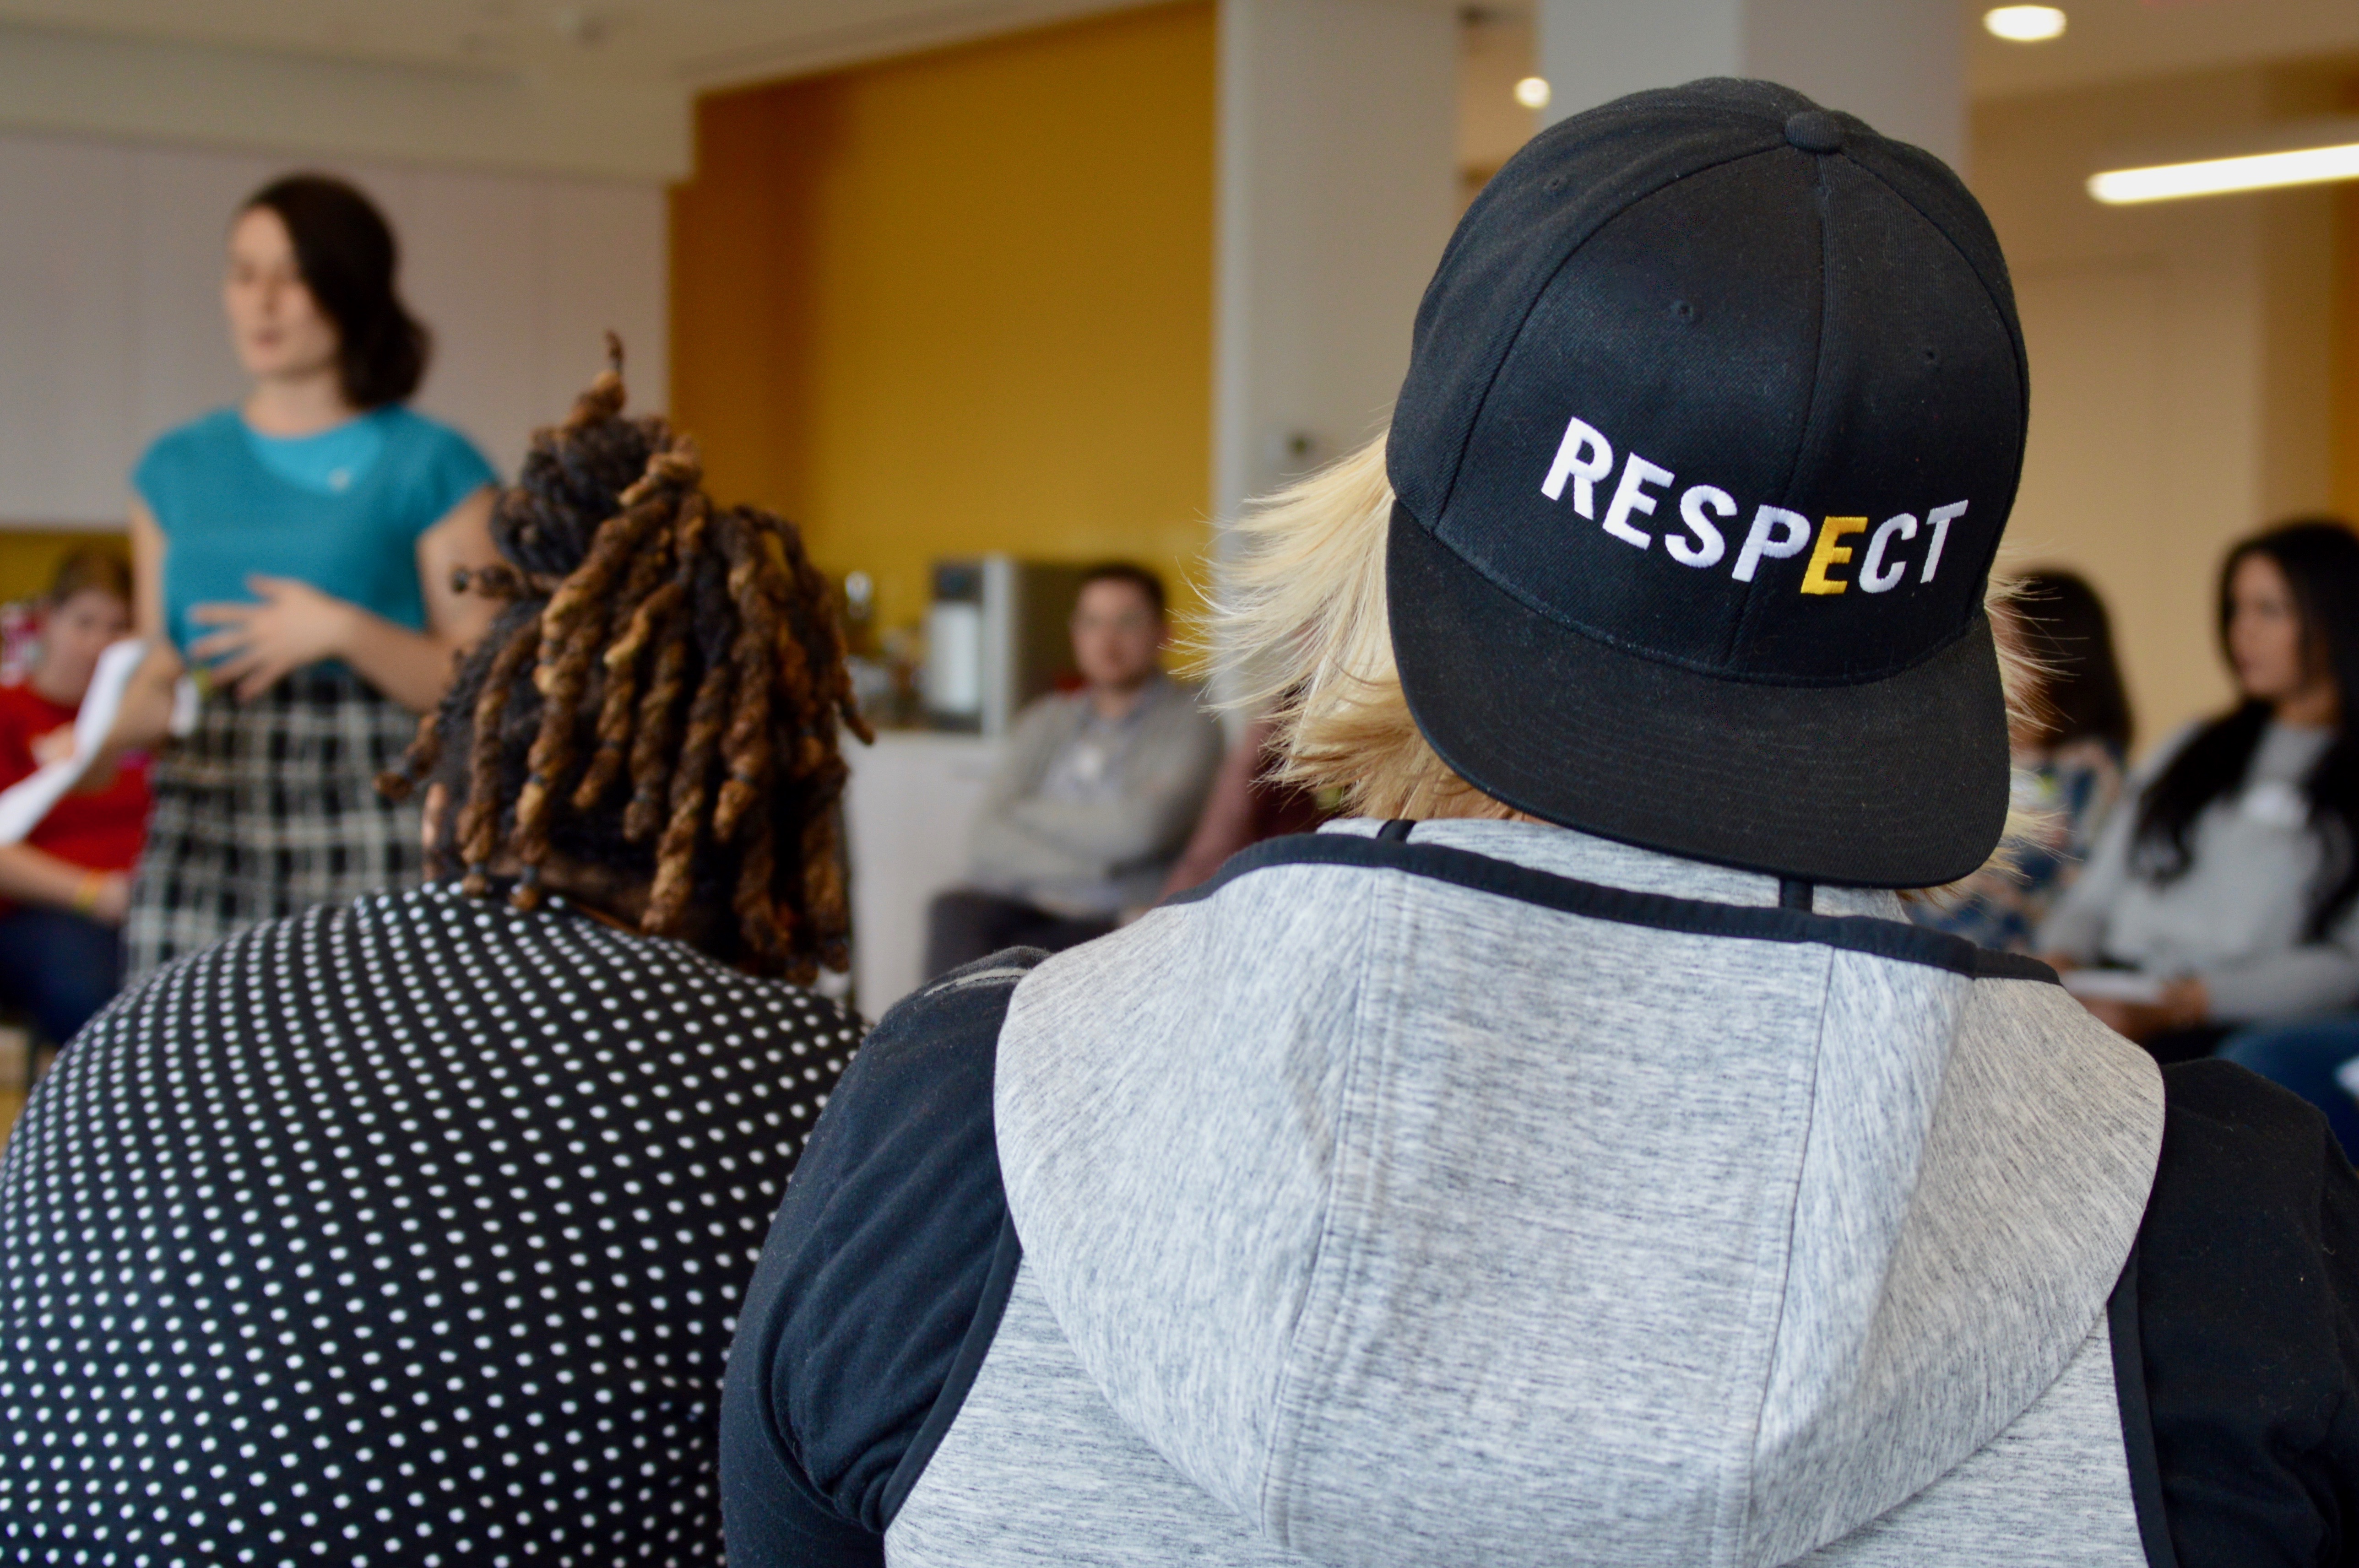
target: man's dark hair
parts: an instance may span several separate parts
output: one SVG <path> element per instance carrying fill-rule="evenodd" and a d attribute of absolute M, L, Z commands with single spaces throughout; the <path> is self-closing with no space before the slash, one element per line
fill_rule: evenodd
<path fill-rule="evenodd" d="M 847 772 L 837 747 L 840 729 L 870 738 L 853 701 L 831 583 L 811 565 L 793 525 L 756 508 L 712 506 L 694 447 L 658 416 L 624 417 L 620 376 L 603 374 L 560 427 L 537 433 L 516 487 L 504 496 L 491 524 L 502 564 L 468 573 L 466 586 L 506 601 L 493 627 L 466 656 L 449 693 L 425 721 L 402 769 L 379 782 L 397 799 L 422 784 L 441 784 L 447 795 L 433 834 L 432 875 L 462 878 L 469 896 L 492 897 L 502 861 L 522 870 L 510 898 L 521 909 L 538 904 L 540 871 L 554 856 L 649 887 L 641 931 L 685 939 L 746 971 L 809 981 L 819 965 L 846 968 L 849 926 L 836 809 Z"/>
<path fill-rule="evenodd" d="M 1158 620 L 1168 613 L 1167 591 L 1160 577 L 1148 568 L 1130 561 L 1108 561 L 1093 566 L 1084 572 L 1076 589 L 1077 601 L 1080 592 L 1094 583 L 1108 581 L 1126 583 L 1136 588 L 1147 600 Z"/>
<path fill-rule="evenodd" d="M 2050 747 L 2095 737 L 2125 754 L 2133 738 L 2132 715 L 2111 635 L 2108 613 L 2100 597 L 2083 579 L 2069 571 L 2044 569 L 2025 574 L 2016 609 L 2027 650 L 2044 667 L 2040 744 Z"/>
<path fill-rule="evenodd" d="M 2321 516 L 2285 523 L 2237 544 L 2223 565 L 2218 587 L 2217 628 L 2224 654 L 2234 610 L 2233 585 L 2237 569 L 2248 557 L 2264 556 L 2281 569 L 2299 611 L 2305 657 L 2312 671 L 2332 678 L 2343 704 L 2332 740 L 2304 784 L 2310 825 L 2326 842 L 2327 869 L 2310 892 L 2309 935 L 2319 940 L 2359 896 L 2359 735 L 2354 735 L 2352 707 L 2359 693 L 2359 536 L 2340 519 Z M 2147 790 L 2139 809 L 2134 845 L 2139 870 L 2165 882 L 2185 873 L 2191 861 L 2190 833 L 2205 808 L 2240 787 L 2274 712 L 2269 702 L 2250 697 L 2197 731 Z"/>
<path fill-rule="evenodd" d="M 329 176 L 302 172 L 277 179 L 250 197 L 239 212 L 267 208 L 286 226 L 305 287 L 337 330 L 340 380 L 345 397 L 354 407 L 364 410 L 404 400 L 414 394 L 425 372 L 431 344 L 427 329 L 408 311 L 397 293 L 397 246 L 392 230 L 375 205 L 354 186 Z"/>

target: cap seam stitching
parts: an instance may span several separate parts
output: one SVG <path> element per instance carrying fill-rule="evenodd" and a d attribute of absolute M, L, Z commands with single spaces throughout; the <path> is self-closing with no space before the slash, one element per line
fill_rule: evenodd
<path fill-rule="evenodd" d="M 1825 176 L 1826 155 L 1811 155 L 1812 168 L 1821 276 L 1820 314 L 1816 322 L 1811 380 L 1803 421 L 1781 477 L 1771 492 L 1781 500 L 1788 500 L 1802 453 L 1809 449 L 1816 430 L 1816 420 L 1826 374 L 1828 321 L 1832 308 L 1832 261 L 1827 206 L 1830 195 Z M 1737 614 L 1733 618 L 1720 654 L 1723 667 L 1735 661 L 1738 645 L 1748 634 L 1757 600 L 1765 584 L 1758 577 L 1746 584 Z"/>
<path fill-rule="evenodd" d="M 1534 290 L 1514 330 L 1506 336 L 1487 373 L 1480 395 L 1475 400 L 1447 469 L 1448 480 L 1434 506 L 1436 528 L 1449 509 L 1464 471 L 1467 451 L 1508 358 L 1512 356 L 1527 330 L 1539 303 L 1582 248 L 1610 223 L 1637 205 L 1684 180 L 1745 159 L 1775 154 L 1783 144 L 1779 143 L 1714 159 L 1680 171 L 1671 178 L 1640 192 L 1597 218 L 1566 248 Z"/>
<path fill-rule="evenodd" d="M 1259 1451 L 1256 1513 L 1281 1546 L 1295 1550 L 1295 1510 L 1299 1496 L 1303 1420 L 1296 1412 L 1308 1384 L 1327 1379 L 1328 1368 L 1305 1363 L 1326 1360 L 1335 1336 L 1343 1327 L 1343 1314 L 1321 1297 L 1321 1283 L 1332 1284 L 1339 1270 L 1348 1270 L 1364 1249 L 1343 1233 L 1339 1219 L 1350 1171 L 1356 1090 L 1369 1067 L 1364 1051 L 1353 1050 L 1338 1091 L 1338 1154 L 1322 1189 L 1320 1225 L 1303 1277 L 1302 1291 L 1288 1325 L 1278 1369 L 1269 1390 L 1270 1425 Z M 1353 1011 L 1355 1020 L 1374 1005 L 1369 976 L 1377 960 L 1377 943 L 1372 938 L 1386 911 L 1381 895 L 1370 898 L 1362 928 L 1361 962 L 1354 975 Z"/>
<path fill-rule="evenodd" d="M 2018 312 L 2008 308 L 2011 302 L 1999 299 L 1983 269 L 1950 233 L 1948 227 L 1905 190 L 1873 167 L 1845 154 L 1846 161 L 1874 180 L 1923 220 L 1966 267 L 1984 294 L 1985 301 L 2007 334 L 2017 373 L 2018 399 L 2027 428 L 2029 400 L 2027 355 L 2023 341 Z M 2013 482 L 2009 491 L 2009 514 L 2019 492 L 2024 464 L 2027 454 L 2027 439 L 2018 439 Z M 2006 266 L 2003 252 L 1998 258 L 2001 268 Z"/>

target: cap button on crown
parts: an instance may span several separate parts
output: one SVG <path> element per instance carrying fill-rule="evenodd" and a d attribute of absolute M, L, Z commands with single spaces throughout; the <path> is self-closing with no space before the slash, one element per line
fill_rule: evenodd
<path fill-rule="evenodd" d="M 1796 147 L 1813 154 L 1831 154 L 1840 150 L 1843 143 L 1843 130 L 1832 115 L 1821 111 L 1810 110 L 1794 114 L 1785 122 L 1784 130 L 1788 141 Z"/>

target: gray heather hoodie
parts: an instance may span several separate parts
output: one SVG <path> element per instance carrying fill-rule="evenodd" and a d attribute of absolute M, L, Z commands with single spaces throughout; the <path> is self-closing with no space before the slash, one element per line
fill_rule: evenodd
<path fill-rule="evenodd" d="M 1421 823 L 1408 844 L 1376 843 L 1366 822 L 1340 825 L 1310 859 L 1236 866 L 1201 895 L 1040 967 L 1016 986 L 997 1049 L 995 1137 L 1022 1267 L 973 1388 L 886 1536 L 892 1563 L 1325 1564 L 1339 1568 L 1565 1563 L 1675 1568 L 1810 1563 L 2143 1564 L 2104 1312 L 2145 1210 L 2164 1117 L 2159 1075 L 2039 974 L 1907 926 L 1891 894 L 1822 889 L 1811 914 L 1778 908 L 1778 883 L 1532 824 Z"/>

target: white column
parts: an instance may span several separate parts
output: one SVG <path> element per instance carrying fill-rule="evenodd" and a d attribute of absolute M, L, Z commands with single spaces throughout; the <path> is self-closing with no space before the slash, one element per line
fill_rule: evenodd
<path fill-rule="evenodd" d="M 1227 519 L 1244 500 L 1348 449 L 1379 427 L 1405 373 L 1413 313 L 1455 220 L 1456 38 L 1454 11 L 1445 0 L 1222 0 L 1220 14 L 1220 134 L 1212 514 Z"/>
<path fill-rule="evenodd" d="M 1964 22 L 1953 0 L 1537 0 L 1541 71 L 1554 89 L 1549 116 L 1559 119 L 1628 92 L 1718 74 L 1767 78 L 1803 92 L 1830 107 L 1855 114 L 1884 133 L 1923 146 L 1960 168 L 1965 152 Z"/>

